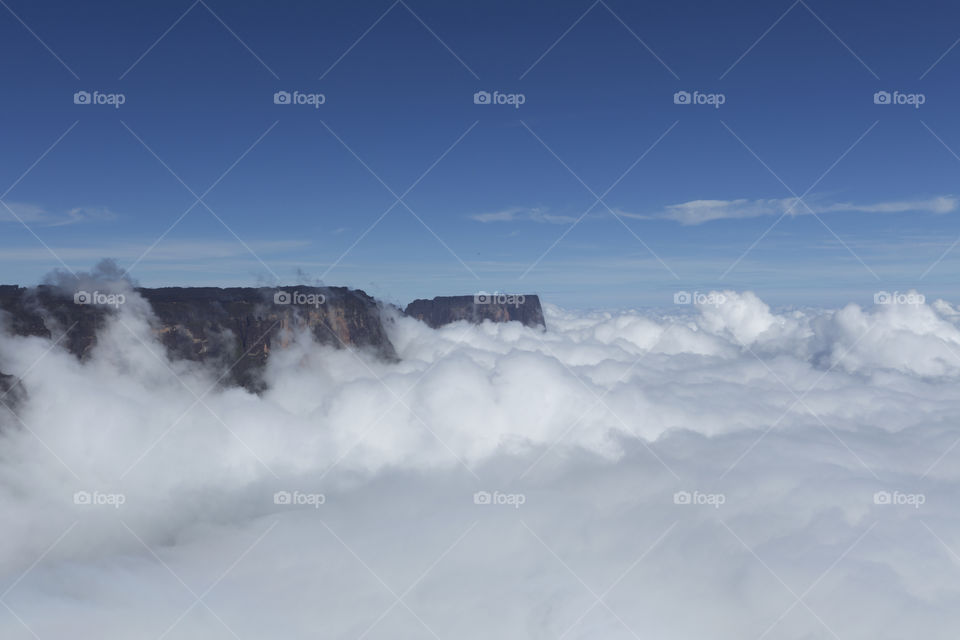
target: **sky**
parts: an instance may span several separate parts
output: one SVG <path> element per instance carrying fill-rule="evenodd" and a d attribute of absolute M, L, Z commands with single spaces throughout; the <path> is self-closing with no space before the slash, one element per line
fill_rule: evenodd
<path fill-rule="evenodd" d="M 951 273 L 958 267 L 960 125 L 954 117 L 960 64 L 960 8 L 948 2 L 826 2 L 632 3 L 615 0 L 572 2 L 241 2 L 35 3 L 5 0 L 0 8 L 0 71 L 6 91 L 0 106 L 0 281 L 34 285 L 53 269 L 84 271 L 102 258 L 114 258 L 140 285 L 246 286 L 319 282 L 356 287 L 390 302 L 480 291 L 535 293 L 568 308 L 668 307 L 677 291 L 752 290 L 777 307 L 870 302 L 877 291 L 919 290 L 930 298 L 960 295 Z"/>

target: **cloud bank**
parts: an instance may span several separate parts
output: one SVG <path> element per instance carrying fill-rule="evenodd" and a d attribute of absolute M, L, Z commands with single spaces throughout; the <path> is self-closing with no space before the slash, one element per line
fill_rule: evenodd
<path fill-rule="evenodd" d="M 171 638 L 346 637 L 535 638 L 815 638 L 952 638 L 960 620 L 960 518 L 956 509 L 960 356 L 959 311 L 945 301 L 776 313 L 752 293 L 725 291 L 721 303 L 677 308 L 678 312 L 575 313 L 547 306 L 547 333 L 511 324 L 454 324 L 435 331 L 406 317 L 387 322 L 401 361 L 386 364 L 365 353 L 332 350 L 297 334 L 268 363 L 269 390 L 261 397 L 217 385 L 218 373 L 166 358 L 152 330 L 150 309 L 135 296 L 111 320 L 90 358 L 81 364 L 49 339 L 0 337 L 0 369 L 23 377 L 24 398 L 10 411 L 0 407 L 0 505 L 6 520 L 0 543 L 0 636 L 7 638 L 130 637 Z"/>

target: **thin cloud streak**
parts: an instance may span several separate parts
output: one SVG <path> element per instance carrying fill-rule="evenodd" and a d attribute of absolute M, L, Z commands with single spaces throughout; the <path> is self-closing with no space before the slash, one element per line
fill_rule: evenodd
<path fill-rule="evenodd" d="M 694 226 L 715 220 L 756 218 L 760 217 L 788 215 L 794 216 L 808 215 L 812 212 L 805 207 L 799 207 L 797 198 L 763 199 L 741 199 L 730 200 L 708 199 L 695 200 L 667 206 L 660 211 L 649 214 L 634 213 L 617 210 L 618 215 L 639 220 L 671 220 L 686 226 Z M 947 214 L 956 211 L 960 200 L 953 196 L 939 196 L 924 200 L 887 201 L 865 204 L 858 204 L 850 202 L 812 203 L 810 207 L 816 215 L 835 213 L 869 213 L 873 214 L 918 213 Z"/>
<path fill-rule="evenodd" d="M 574 216 L 552 214 L 548 213 L 548 209 L 540 207 L 527 208 L 523 207 L 513 207 L 490 212 L 475 214 L 468 216 L 471 220 L 483 223 L 514 222 L 530 222 L 565 225 L 573 223 L 578 219 Z"/>
<path fill-rule="evenodd" d="M 21 221 L 40 227 L 56 227 L 88 222 L 114 221 L 118 216 L 108 208 L 100 206 L 81 206 L 61 211 L 53 211 L 40 205 L 31 203 L 19 203 L 7 202 L 13 213 L 5 210 L 0 210 L 0 223 L 6 222 L 20 224 Z"/>

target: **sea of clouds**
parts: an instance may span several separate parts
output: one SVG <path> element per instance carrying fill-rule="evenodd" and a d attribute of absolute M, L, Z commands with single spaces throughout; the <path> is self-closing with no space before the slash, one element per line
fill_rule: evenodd
<path fill-rule="evenodd" d="M 168 358 L 156 338 L 148 305 L 131 290 L 82 364 L 53 340 L 0 335 L 2 369 L 24 380 L 0 405 L 0 638 L 440 638 L 733 638 L 954 639 L 960 624 L 960 392 L 960 311 L 947 302 L 896 297 L 871 307 L 776 312 L 752 293 L 726 291 L 671 312 L 576 313 L 546 306 L 547 331 L 514 324 L 453 324 L 434 331 L 413 319 L 391 316 L 386 324 L 401 361 L 388 364 L 365 352 L 332 349 L 297 334 L 270 356 L 263 395 L 218 385 L 219 372 Z"/>

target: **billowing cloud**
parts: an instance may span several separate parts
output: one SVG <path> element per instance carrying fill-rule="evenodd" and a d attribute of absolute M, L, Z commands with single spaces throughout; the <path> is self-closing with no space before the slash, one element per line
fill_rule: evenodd
<path fill-rule="evenodd" d="M 825 203 L 792 198 L 770 199 L 696 200 L 667 206 L 662 211 L 650 214 L 641 214 L 619 211 L 618 215 L 640 219 L 663 219 L 676 221 L 684 225 L 697 225 L 714 220 L 751 218 L 767 216 L 798 215 L 837 213 L 896 213 L 919 212 L 942 214 L 955 211 L 958 206 L 958 199 L 952 196 L 940 196 L 928 200 L 892 201 L 867 204 L 858 204 L 846 202 Z"/>
<path fill-rule="evenodd" d="M 547 306 L 547 332 L 512 324 L 454 324 L 435 331 L 406 317 L 387 322 L 401 361 L 382 363 L 369 354 L 329 349 L 299 334 L 271 357 L 264 396 L 217 386 L 217 373 L 166 357 L 151 328 L 150 310 L 131 297 L 103 330 L 99 345 L 83 364 L 44 338 L 0 337 L 0 369 L 23 377 L 26 396 L 13 414 L 0 408 L 0 507 L 5 515 L 0 560 L 10 615 L 0 615 L 0 636 L 17 637 L 123 637 L 215 638 L 224 637 L 356 637 L 525 638 L 744 637 L 949 638 L 960 623 L 960 512 L 956 510 L 960 360 L 960 313 L 946 301 L 927 302 L 912 292 L 877 298 L 884 304 L 779 313 L 751 294 L 725 290 L 669 314 L 574 312 Z"/>

